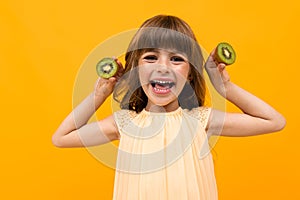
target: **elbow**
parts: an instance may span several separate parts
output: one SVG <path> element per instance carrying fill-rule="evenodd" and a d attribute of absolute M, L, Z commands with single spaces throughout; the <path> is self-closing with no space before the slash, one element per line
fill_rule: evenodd
<path fill-rule="evenodd" d="M 286 119 L 281 115 L 279 115 L 275 121 L 274 124 L 275 124 L 274 127 L 274 132 L 276 132 L 280 131 L 284 129 L 286 125 Z"/>
<path fill-rule="evenodd" d="M 279 125 L 279 131 L 285 128 L 286 124 L 286 119 L 282 116 L 280 117 L 283 119 L 280 120 Z"/>
<path fill-rule="evenodd" d="M 64 147 L 61 142 L 59 138 L 55 135 L 53 135 L 52 138 L 52 143 L 55 147 L 62 148 Z"/>

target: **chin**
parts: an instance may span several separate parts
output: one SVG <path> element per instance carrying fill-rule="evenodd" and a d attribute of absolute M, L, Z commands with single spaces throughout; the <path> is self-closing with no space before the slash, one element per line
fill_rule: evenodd
<path fill-rule="evenodd" d="M 169 106 L 173 104 L 178 104 L 178 100 L 176 96 L 170 97 L 161 98 L 160 96 L 160 98 L 154 97 L 153 96 L 149 98 L 148 101 L 153 105 L 163 107 Z"/>

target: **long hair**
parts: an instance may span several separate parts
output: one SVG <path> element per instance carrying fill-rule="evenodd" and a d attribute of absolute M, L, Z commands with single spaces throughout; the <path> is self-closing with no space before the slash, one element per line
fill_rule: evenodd
<path fill-rule="evenodd" d="M 138 76 L 138 61 L 144 53 L 152 49 L 166 49 L 176 51 L 186 55 L 190 64 L 190 70 L 188 80 L 178 97 L 179 105 L 184 109 L 190 109 L 204 105 L 205 94 L 206 90 L 203 74 L 203 58 L 200 46 L 199 45 L 193 32 L 188 24 L 178 17 L 166 15 L 157 15 L 145 21 L 134 36 L 129 45 L 125 57 L 125 66 L 124 75 L 116 85 L 113 96 L 114 99 L 119 102 L 122 109 L 127 109 L 135 111 L 138 113 L 146 107 L 148 99 L 141 86 Z"/>

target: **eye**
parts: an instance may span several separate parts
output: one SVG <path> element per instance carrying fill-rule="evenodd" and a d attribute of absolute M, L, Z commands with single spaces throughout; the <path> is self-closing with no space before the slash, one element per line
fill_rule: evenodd
<path fill-rule="evenodd" d="M 170 60 L 173 62 L 184 62 L 185 60 L 185 59 L 179 56 L 173 56 L 173 58 L 172 56 Z"/>
<path fill-rule="evenodd" d="M 156 55 L 145 55 L 143 58 L 144 61 L 149 63 L 153 63 L 158 59 Z"/>
<path fill-rule="evenodd" d="M 157 57 L 154 55 L 147 55 L 149 56 L 145 56 L 144 59 L 147 60 L 157 60 Z"/>

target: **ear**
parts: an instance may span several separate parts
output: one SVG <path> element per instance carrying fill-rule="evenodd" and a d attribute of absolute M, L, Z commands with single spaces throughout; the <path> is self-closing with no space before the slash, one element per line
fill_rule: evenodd
<path fill-rule="evenodd" d="M 189 66 L 189 70 L 187 78 L 188 81 L 191 81 L 193 78 L 192 74 L 193 72 L 192 67 L 193 67 L 190 63 Z"/>
<path fill-rule="evenodd" d="M 191 72 L 189 72 L 187 79 L 188 81 L 192 81 L 193 79 L 192 74 L 191 76 Z"/>

